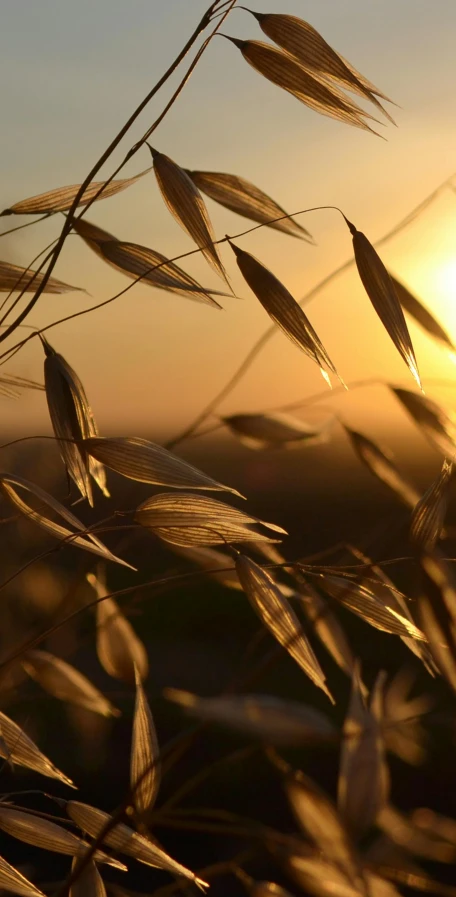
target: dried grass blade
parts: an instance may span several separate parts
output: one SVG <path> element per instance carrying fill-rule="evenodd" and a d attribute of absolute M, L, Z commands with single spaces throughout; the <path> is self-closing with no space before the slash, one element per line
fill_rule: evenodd
<path fill-rule="evenodd" d="M 336 736 L 336 731 L 332 724 L 324 714 L 310 706 L 296 702 L 259 694 L 250 694 L 239 696 L 224 696 L 216 698 L 202 698 L 192 693 L 167 687 L 163 693 L 166 698 L 183 707 L 187 712 L 201 720 L 214 722 L 225 727 L 240 731 L 267 744 L 292 747 L 332 742 Z"/>
<path fill-rule="evenodd" d="M 318 580 L 319 584 L 327 593 L 349 610 L 361 617 L 364 621 L 378 629 L 392 634 L 427 641 L 424 633 L 409 619 L 399 612 L 392 606 L 394 600 L 389 600 L 385 591 L 384 587 L 379 589 L 378 594 L 371 581 L 369 587 L 353 580 L 333 575 L 322 574 Z"/>
<path fill-rule="evenodd" d="M 150 530 L 161 539 L 176 545 L 187 547 L 249 541 L 274 541 L 270 535 L 266 536 L 252 527 L 259 524 L 276 533 L 286 534 L 285 530 L 274 524 L 267 523 L 214 499 L 188 493 L 162 494 L 153 496 L 138 507 L 135 513 L 135 521 Z"/>
<path fill-rule="evenodd" d="M 418 550 L 426 552 L 432 551 L 442 534 L 449 497 L 449 490 L 453 472 L 453 464 L 445 459 L 440 473 L 416 505 L 412 513 L 410 528 L 410 540 Z"/>
<path fill-rule="evenodd" d="M 449 336 L 432 314 L 403 284 L 390 274 L 391 279 L 397 296 L 404 311 L 417 322 L 426 333 L 443 344 L 448 349 L 453 353 L 456 353 L 456 348 Z"/>
<path fill-rule="evenodd" d="M 382 96 L 378 91 L 366 86 L 367 82 L 361 76 L 357 76 L 356 71 L 343 60 L 339 55 L 309 23 L 294 16 L 279 14 L 266 14 L 252 13 L 258 21 L 263 32 L 284 50 L 294 56 L 304 68 L 314 74 L 318 78 L 332 78 L 345 88 L 366 98 L 376 106 L 390 121 L 394 123 L 391 117 L 378 100 L 375 94 Z"/>
<path fill-rule="evenodd" d="M 18 765 L 39 773 L 47 777 L 58 780 L 71 787 L 75 787 L 72 781 L 51 762 L 39 749 L 20 726 L 0 711 L 0 756 Z"/>
<path fill-rule="evenodd" d="M 138 637 L 133 628 L 113 598 L 105 597 L 109 593 L 103 583 L 94 574 L 87 574 L 87 580 L 94 589 L 99 600 L 96 605 L 96 646 L 98 658 L 102 666 L 110 676 L 133 685 L 136 681 L 136 670 L 143 681 L 148 676 L 148 663 L 147 652 L 142 641 Z"/>
<path fill-rule="evenodd" d="M 376 478 L 389 487 L 402 502 L 410 508 L 414 508 L 421 498 L 420 494 L 415 488 L 399 471 L 393 462 L 389 451 L 382 448 L 362 434 L 344 425 L 345 430 L 358 457 Z"/>
<path fill-rule="evenodd" d="M 309 320 L 300 306 L 281 282 L 264 266 L 253 256 L 233 244 L 229 241 L 234 252 L 239 269 L 247 283 L 275 324 L 284 332 L 286 336 L 308 355 L 319 366 L 324 378 L 328 380 L 324 367 L 338 376 L 336 369 Z"/>
<path fill-rule="evenodd" d="M 329 429 L 333 422 L 332 417 L 321 426 L 307 424 L 292 416 L 278 413 L 266 413 L 264 414 L 240 414 L 223 417 L 222 421 L 241 442 L 247 446 L 254 449 L 283 448 L 297 444 L 312 445 L 323 442 L 328 436 Z"/>
<path fill-rule="evenodd" d="M 81 857 L 87 852 L 89 846 L 77 836 L 62 827 L 51 821 L 28 812 L 24 812 L 13 807 L 1 804 L 0 809 L 0 828 L 13 837 L 24 842 L 43 849 L 72 856 Z M 97 850 L 95 854 L 95 860 L 124 870 L 125 866 L 118 861 Z"/>
<path fill-rule="evenodd" d="M 139 671 L 135 667 L 136 677 L 136 696 L 134 716 L 130 768 L 130 782 L 135 810 L 141 815 L 153 807 L 160 785 L 160 753 L 158 741 L 152 714 L 142 685 Z"/>
<path fill-rule="evenodd" d="M 71 887 L 69 897 L 107 897 L 106 888 L 96 865 L 91 859 L 78 875 L 76 880 Z M 78 859 L 74 858 L 72 864 L 72 873 L 78 868 Z"/>
<path fill-rule="evenodd" d="M 110 560 L 134 570 L 131 565 L 112 554 L 97 537 L 90 533 L 83 535 L 77 534 L 85 532 L 85 526 L 69 511 L 49 494 L 36 485 L 19 476 L 8 473 L 0 473 L 0 492 L 10 500 L 19 511 L 51 535 L 62 541 L 93 553 L 106 560 Z M 73 531 L 51 520 L 25 503 L 13 487 L 17 486 L 31 493 L 42 503 L 64 519 L 74 527 Z"/>
<path fill-rule="evenodd" d="M 398 399 L 431 444 L 444 454 L 447 458 L 453 459 L 456 454 L 456 419 L 436 402 L 420 394 L 402 388 L 390 386 L 391 391 Z"/>
<path fill-rule="evenodd" d="M 314 77 L 296 60 L 288 54 L 270 45 L 257 41 L 241 41 L 230 37 L 229 40 L 239 48 L 244 58 L 254 69 L 270 81 L 290 93 L 303 103 L 313 110 L 330 117 L 366 130 L 372 131 L 362 117 L 373 118 L 349 99 L 346 95 L 335 87 Z"/>
<path fill-rule="evenodd" d="M 0 292 L 20 291 L 23 292 L 35 292 L 43 280 L 44 274 L 35 272 L 32 268 L 24 268 L 4 261 L 0 261 Z M 65 283 L 50 276 L 42 292 L 54 294 L 60 294 L 71 291 L 79 291 L 86 292 L 83 288 L 76 287 Z"/>
<path fill-rule="evenodd" d="M 27 215 L 36 214 L 62 212 L 68 211 L 71 207 L 81 185 L 77 184 L 54 189 L 18 202 L 3 211 L 0 215 L 19 214 Z M 78 203 L 78 207 L 92 201 L 95 196 L 97 202 L 115 195 L 136 182 L 151 170 L 151 167 L 135 176 L 124 179 L 113 180 L 108 183 L 104 181 L 92 182 L 84 192 Z"/>
<path fill-rule="evenodd" d="M 189 870 L 174 860 L 153 843 L 135 832 L 127 826 L 121 823 L 117 823 L 105 836 L 103 843 L 132 857 L 138 861 L 148 865 L 166 870 L 172 873 L 189 879 L 199 886 L 207 884 L 199 879 Z M 66 807 L 68 815 L 79 827 L 93 838 L 97 838 L 107 823 L 112 819 L 110 815 L 89 805 L 74 801 L 68 801 Z"/>
<path fill-rule="evenodd" d="M 186 171 L 197 188 L 219 204 L 242 216 L 292 236 L 299 237 L 309 242 L 314 242 L 310 233 L 291 217 L 276 221 L 273 220 L 287 215 L 286 211 L 270 197 L 250 182 L 238 176 L 219 172 L 195 171 Z"/>
<path fill-rule="evenodd" d="M 241 555 L 236 558 L 236 570 L 242 586 L 253 608 L 265 626 L 286 650 L 315 685 L 323 690 L 330 700 L 334 700 L 326 685 L 326 678 L 300 623 L 290 604 L 268 572 L 247 557 Z"/>
<path fill-rule="evenodd" d="M 347 715 L 344 722 L 338 786 L 338 806 L 341 814 L 350 830 L 357 836 L 363 834 L 371 828 L 388 799 L 389 787 L 389 775 L 385 757 L 384 743 L 382 734 L 384 673 L 380 673 L 373 688 L 369 710 L 366 706 L 363 695 L 363 689 L 358 668 L 353 674 L 351 696 Z"/>
<path fill-rule="evenodd" d="M 45 354 L 44 373 L 46 397 L 53 430 L 57 438 L 61 456 L 69 475 L 73 480 L 82 496 L 93 506 L 93 498 L 90 475 L 92 475 L 105 496 L 109 497 L 104 470 L 100 464 L 93 468 L 81 442 L 88 437 L 96 436 L 98 432 L 94 417 L 82 383 L 78 376 L 62 356 L 53 349 L 42 336 L 42 342 Z"/>
<path fill-rule="evenodd" d="M 0 886 L 10 892 L 21 897 L 45 897 L 42 891 L 36 887 L 17 870 L 0 856 Z"/>
<path fill-rule="evenodd" d="M 362 892 L 364 887 L 360 864 L 349 834 L 332 803 L 312 780 L 299 771 L 287 776 L 285 783 L 286 793 L 297 821 L 306 834 L 313 840 L 326 859 L 333 863 L 346 875 L 352 886 Z"/>
<path fill-rule="evenodd" d="M 100 462 L 123 476 L 141 482 L 179 488 L 199 489 L 230 492 L 238 497 L 242 497 L 238 491 L 233 488 L 221 484 L 161 446 L 140 437 L 94 437 L 83 440 L 83 447 L 89 454 Z"/>
<path fill-rule="evenodd" d="M 374 308 L 377 313 L 393 343 L 406 364 L 419 387 L 422 388 L 415 355 L 402 308 L 393 283 L 388 272 L 373 246 L 362 232 L 358 231 L 354 225 L 345 218 L 348 227 L 352 236 L 356 266 L 361 280 Z"/>
<path fill-rule="evenodd" d="M 152 155 L 154 171 L 161 194 L 169 210 L 181 226 L 189 235 L 201 250 L 205 258 L 218 274 L 228 283 L 227 276 L 215 245 L 215 236 L 209 216 L 203 199 L 195 184 L 186 171 L 167 156 L 149 147 Z"/>
<path fill-rule="evenodd" d="M 139 244 L 121 241 L 108 232 L 82 219 L 74 219 L 73 228 L 89 247 L 101 258 L 113 268 L 140 282 L 217 308 L 222 308 L 209 294 L 226 295 L 215 290 L 203 288 L 198 282 L 162 254 Z"/>
<path fill-rule="evenodd" d="M 117 716 L 121 714 L 90 681 L 75 668 L 60 658 L 42 650 L 28 651 L 22 665 L 28 675 L 40 684 L 42 688 L 54 697 L 65 702 L 79 706 L 106 717 Z"/>

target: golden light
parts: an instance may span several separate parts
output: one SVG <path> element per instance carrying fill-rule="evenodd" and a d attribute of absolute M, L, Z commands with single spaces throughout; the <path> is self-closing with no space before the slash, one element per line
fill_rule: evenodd
<path fill-rule="evenodd" d="M 442 294 L 447 298 L 454 301 L 456 298 L 456 255 L 453 256 L 444 260 L 434 269 L 434 285 L 437 291 Z"/>

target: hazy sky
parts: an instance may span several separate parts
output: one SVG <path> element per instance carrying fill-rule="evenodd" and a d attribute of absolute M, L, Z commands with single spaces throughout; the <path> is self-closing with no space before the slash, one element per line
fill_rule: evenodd
<path fill-rule="evenodd" d="M 386 140 L 316 114 L 254 72 L 233 45 L 219 38 L 212 43 L 180 98 L 154 136 L 154 145 L 184 167 L 236 173 L 256 183 L 290 211 L 321 204 L 337 204 L 373 241 L 382 235 L 456 169 L 454 108 L 456 15 L 455 0 L 306 0 L 251 0 L 252 9 L 265 12 L 286 12 L 306 18 L 345 57 L 401 107 L 391 109 L 399 127 L 382 127 Z M 179 51 L 209 0 L 3 0 L 0 42 L 0 73 L 3 86 L 1 145 L 3 174 L 0 207 L 53 187 L 80 182 L 134 108 Z M 270 321 L 242 281 L 227 247 L 222 254 L 240 299 L 226 298 L 223 313 L 140 284 L 107 308 L 58 327 L 49 332 L 49 340 L 81 375 L 102 432 L 142 434 L 181 427 L 213 396 Z M 308 307 L 308 314 L 346 382 L 378 375 L 413 386 L 413 381 L 390 343 L 353 271 L 339 279 Z M 456 262 L 454 232 L 456 197 L 447 191 L 403 234 L 382 249 L 384 261 L 433 308 L 456 339 Z M 242 247 L 261 258 L 298 298 L 352 253 L 350 235 L 336 212 L 320 211 L 300 219 L 316 237 L 317 248 L 264 228 L 242 241 Z M 87 218 L 123 239 L 142 243 L 171 257 L 192 249 L 192 243 L 164 207 L 152 173 L 122 195 L 94 206 Z M 222 410 L 231 413 L 282 404 L 325 389 L 317 368 L 282 336 L 277 335 Z M 38 326 L 107 298 L 129 282 L 107 266 L 73 235 L 58 262 L 56 276 L 87 289 L 91 295 L 42 296 L 29 321 Z M 0 258 L 25 265 L 59 232 L 56 218 L 2 240 Z M 15 403 L 1 399 L 4 428 L 43 433 L 48 426 L 44 396 L 32 392 Z M 423 377 L 454 377 L 455 367 L 413 326 L 411 330 Z M 337 406 L 351 424 L 376 416 L 381 390 L 344 395 Z M 176 83 L 176 78 L 160 92 L 115 156 L 116 162 L 159 113 Z M 5 369 L 42 379 L 42 349 L 34 342 Z M 222 30 L 230 35 L 263 39 L 259 26 L 246 12 L 236 9 Z M 249 223 L 207 201 L 217 235 L 242 231 Z M 207 265 L 195 257 L 182 265 L 205 285 L 224 289 Z M 131 175 L 151 165 L 149 150 L 142 149 L 125 171 Z M 14 219 L 4 218 L 4 230 Z"/>

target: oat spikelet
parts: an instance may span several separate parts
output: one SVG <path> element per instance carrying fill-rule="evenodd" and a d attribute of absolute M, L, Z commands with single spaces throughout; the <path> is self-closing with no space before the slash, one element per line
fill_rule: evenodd
<path fill-rule="evenodd" d="M 108 675 L 134 685 L 138 674 L 143 681 L 148 676 L 148 662 L 147 653 L 143 643 L 136 634 L 133 628 L 113 598 L 105 597 L 109 593 L 103 582 L 93 574 L 87 574 L 87 580 L 94 589 L 98 598 L 105 599 L 97 602 L 96 607 L 96 646 L 98 659 Z"/>
<path fill-rule="evenodd" d="M 113 554 L 108 549 L 96 536 L 91 533 L 84 534 L 86 529 L 80 520 L 49 494 L 44 490 L 24 478 L 7 473 L 0 473 L 0 492 L 28 519 L 35 523 L 46 532 L 60 540 L 65 540 L 65 544 L 78 547 L 95 554 L 104 559 L 118 563 L 131 569 L 136 569 Z M 45 507 L 49 508 L 71 525 L 74 529 L 69 529 L 46 516 L 25 503 L 14 487 L 15 485 L 33 495 L 39 500 L 41 509 Z"/>
<path fill-rule="evenodd" d="M 136 667 L 136 696 L 134 716 L 130 766 L 130 783 L 135 809 L 141 815 L 153 807 L 159 789 L 161 772 L 160 767 L 160 751 L 153 718 L 141 680 L 141 677 Z"/>
<path fill-rule="evenodd" d="M 218 274 L 228 283 L 227 276 L 215 245 L 215 237 L 210 219 L 203 199 L 195 184 L 185 170 L 167 156 L 149 147 L 152 155 L 157 182 L 167 207 L 181 226 L 189 235 L 201 250 L 205 258 Z"/>
<path fill-rule="evenodd" d="M 320 79 L 326 80 L 331 79 L 343 87 L 362 96 L 374 104 L 390 121 L 394 123 L 391 117 L 378 100 L 377 96 L 388 99 L 361 76 L 347 63 L 342 58 L 309 23 L 294 16 L 281 14 L 262 14 L 248 10 L 257 19 L 263 32 L 284 50 L 294 56 L 303 67 Z"/>
<path fill-rule="evenodd" d="M 20 291 L 21 292 L 35 292 L 38 288 L 43 280 L 44 274 L 40 272 L 36 273 L 33 269 L 21 267 L 4 261 L 0 261 L 0 292 Z M 86 292 L 82 288 L 73 286 L 65 283 L 55 278 L 50 277 L 45 286 L 43 292 L 54 294 L 60 294 L 71 291 L 81 291 Z"/>
<path fill-rule="evenodd" d="M 106 888 L 96 865 L 91 859 L 78 875 L 76 881 L 71 885 L 69 897 L 107 897 Z M 72 864 L 72 873 L 78 868 L 79 858 L 74 858 Z"/>
<path fill-rule="evenodd" d="M 321 574 L 318 581 L 325 592 L 375 628 L 385 632 L 403 637 L 410 637 L 424 642 L 427 638 L 414 623 L 411 617 L 406 616 L 395 609 L 394 591 L 391 599 L 384 583 L 379 583 L 379 588 L 370 579 L 368 586 L 350 579 L 339 576 Z"/>
<path fill-rule="evenodd" d="M 430 552 L 435 546 L 442 533 L 449 497 L 449 491 L 453 470 L 453 463 L 445 459 L 439 475 L 413 509 L 410 527 L 410 541 L 421 551 Z"/>
<path fill-rule="evenodd" d="M 161 446 L 140 437 L 94 437 L 83 440 L 83 449 L 98 461 L 125 477 L 141 482 L 167 486 L 174 488 L 202 489 L 210 491 L 226 491 L 241 497 L 239 492 L 233 488 L 221 484 Z"/>
<path fill-rule="evenodd" d="M 313 110 L 330 117 L 366 130 L 372 131 L 362 117 L 373 118 L 349 99 L 344 93 L 310 74 L 298 61 L 288 54 L 270 45 L 257 41 L 242 41 L 229 37 L 228 39 L 240 49 L 244 58 L 256 71 L 275 84 L 290 93 L 303 103 Z"/>
<path fill-rule="evenodd" d="M 7 805 L 0 805 L 0 828 L 13 837 L 24 842 L 43 849 L 67 855 L 81 857 L 88 851 L 88 845 L 73 833 L 49 820 Z M 123 864 L 98 850 L 95 854 L 96 860 L 123 870 L 126 868 Z"/>
<path fill-rule="evenodd" d="M 344 630 L 331 608 L 329 601 L 325 599 L 308 583 L 299 581 L 299 592 L 295 593 L 300 600 L 303 611 L 321 642 L 337 664 L 347 675 L 352 676 L 355 660 Z"/>
<path fill-rule="evenodd" d="M 363 891 L 363 886 L 359 861 L 349 835 L 333 804 L 314 782 L 300 771 L 290 772 L 285 779 L 285 787 L 288 799 L 295 816 L 300 826 L 304 831 L 316 844 L 321 851 L 324 857 L 334 863 L 347 876 L 354 887 Z"/>
<path fill-rule="evenodd" d="M 211 293 L 223 296 L 227 294 L 210 289 L 206 289 L 174 263 L 169 260 L 162 254 L 142 245 L 118 240 L 114 235 L 83 219 L 75 219 L 72 226 L 76 232 L 95 253 L 114 269 L 141 283 L 220 309 L 219 303 L 214 300 Z"/>
<path fill-rule="evenodd" d="M 64 212 L 70 209 L 81 185 L 77 184 L 54 189 L 18 202 L 3 211 L 0 215 L 8 215 L 12 214 L 23 215 Z M 87 187 L 77 205 L 84 205 L 90 201 L 102 190 L 96 201 L 102 200 L 115 195 L 136 182 L 152 169 L 149 168 L 135 176 L 124 179 L 113 180 L 109 182 L 93 182 Z"/>
<path fill-rule="evenodd" d="M 286 211 L 270 197 L 250 182 L 238 176 L 219 172 L 197 171 L 186 171 L 197 188 L 215 201 L 231 211 L 249 219 L 289 235 L 301 238 L 309 242 L 314 243 L 311 234 L 294 219 L 286 217 L 281 220 L 273 221 L 287 215 Z"/>
<path fill-rule="evenodd" d="M 199 886 L 207 886 L 207 884 L 199 879 L 189 870 L 174 860 L 155 844 L 122 823 L 118 823 L 105 835 L 103 843 L 108 846 L 132 857 L 138 861 L 150 866 L 163 869 L 175 874 L 189 879 Z M 81 829 L 93 838 L 97 838 L 105 826 L 112 817 L 107 813 L 86 804 L 75 801 L 67 801 L 66 809 L 69 816 Z"/>
<path fill-rule="evenodd" d="M 39 683 L 43 689 L 57 699 L 85 708 L 106 717 L 119 716 L 119 712 L 89 680 L 75 668 L 62 659 L 42 650 L 32 650 L 27 652 L 26 658 L 21 664 L 30 677 Z"/>
<path fill-rule="evenodd" d="M 344 217 L 352 236 L 355 261 L 360 278 L 373 306 L 384 326 L 393 343 L 400 354 L 421 390 L 421 383 L 414 351 L 402 308 L 393 283 L 388 272 L 376 251 L 365 235 L 361 232 L 349 221 Z"/>
<path fill-rule="evenodd" d="M 241 584 L 253 608 L 263 623 L 276 639 L 286 650 L 316 686 L 322 689 L 332 702 L 332 696 L 326 685 L 326 678 L 300 623 L 289 602 L 269 573 L 246 556 L 239 555 L 236 559 L 236 570 Z"/>
<path fill-rule="evenodd" d="M 416 489 L 399 471 L 392 459 L 391 452 L 385 450 L 362 434 L 344 425 L 345 430 L 358 457 L 374 476 L 391 489 L 395 494 L 406 506 L 413 508 L 420 499 L 420 494 Z"/>
<path fill-rule="evenodd" d="M 165 541 L 178 546 L 188 547 L 250 541 L 278 541 L 257 531 L 256 526 L 260 525 L 279 534 L 286 534 L 285 530 L 275 524 L 267 523 L 214 499 L 188 493 L 163 494 L 155 495 L 141 504 L 135 511 L 135 521 L 150 530 L 157 536 Z"/>
<path fill-rule="evenodd" d="M 319 338 L 303 310 L 281 282 L 260 262 L 255 257 L 229 242 L 235 254 L 238 266 L 245 280 L 275 324 L 284 332 L 286 336 L 308 355 L 319 367 L 324 378 L 330 383 L 325 368 L 338 376 L 336 369 Z"/>
<path fill-rule="evenodd" d="M 42 891 L 36 887 L 17 870 L 0 856 L 0 886 L 13 894 L 18 895 L 18 897 L 45 897 Z"/>
<path fill-rule="evenodd" d="M 295 417 L 288 415 L 276 413 L 269 413 L 265 414 L 239 414 L 223 417 L 222 421 L 242 443 L 253 449 L 284 448 L 296 445 L 313 445 L 323 442 L 327 439 L 333 419 L 329 420 L 320 426 L 307 424 Z"/>
<path fill-rule="evenodd" d="M 456 347 L 447 333 L 428 309 L 423 305 L 419 299 L 415 296 L 398 280 L 394 276 L 390 274 L 391 279 L 398 298 L 404 311 L 411 316 L 428 335 L 443 344 L 446 349 L 453 353 L 456 353 Z"/>
<path fill-rule="evenodd" d="M 86 498 L 93 507 L 93 497 L 90 476 L 95 480 L 105 496 L 109 497 L 104 469 L 100 463 L 91 461 L 81 443 L 85 439 L 92 436 L 97 436 L 98 430 L 82 383 L 78 376 L 62 356 L 51 347 L 45 338 L 41 337 L 45 354 L 44 373 L 46 397 L 53 430 L 59 442 L 60 453 L 69 475 L 76 485 L 83 498 Z"/>
<path fill-rule="evenodd" d="M 269 695 L 253 694 L 238 696 L 225 696 L 213 698 L 203 698 L 185 691 L 169 688 L 164 691 L 165 697 L 181 706 L 189 713 L 199 719 L 216 723 L 220 725 L 240 731 L 267 744 L 295 747 L 332 741 L 336 735 L 336 731 L 326 716 L 312 707 L 301 703 L 275 698 Z"/>
<path fill-rule="evenodd" d="M 449 413 L 436 402 L 420 394 L 402 388 L 391 386 L 392 392 L 398 399 L 431 444 L 446 457 L 453 459 L 456 454 L 456 418 Z"/>
<path fill-rule="evenodd" d="M 351 696 L 347 715 L 344 722 L 338 788 L 338 808 L 349 829 L 358 836 L 371 828 L 380 812 L 386 804 L 389 791 L 389 776 L 385 758 L 384 744 L 381 727 L 383 715 L 383 691 L 385 675 L 380 673 L 373 688 L 369 708 L 366 706 L 358 668 L 353 675 Z"/>
<path fill-rule="evenodd" d="M 20 726 L 0 711 L 0 756 L 4 759 L 50 778 L 58 780 L 71 787 L 75 787 L 72 781 L 51 762 L 39 749 Z"/>

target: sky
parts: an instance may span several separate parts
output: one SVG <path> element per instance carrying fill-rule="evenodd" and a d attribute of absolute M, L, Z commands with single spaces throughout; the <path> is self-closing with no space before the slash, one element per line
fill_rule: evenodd
<path fill-rule="evenodd" d="M 456 170 L 454 105 L 456 13 L 455 0 L 344 0 L 251 0 L 252 9 L 262 12 L 286 12 L 307 19 L 333 47 L 399 105 L 389 108 L 398 124 L 380 129 L 386 140 L 315 113 L 253 71 L 232 44 L 217 37 L 208 48 L 182 94 L 154 135 L 154 146 L 185 168 L 229 172 L 251 180 L 289 211 L 320 205 L 337 205 L 373 242 L 380 238 Z M 0 42 L 0 78 L 3 85 L 2 107 L 0 208 L 54 187 L 80 182 L 131 113 L 180 50 L 205 9 L 208 0 L 42 0 L 3 0 Z M 227 246 L 221 252 L 237 297 L 222 299 L 223 312 L 139 284 L 106 308 L 49 330 L 48 339 L 81 376 L 102 433 L 130 435 L 171 434 L 187 424 L 224 384 L 270 321 L 240 276 Z M 385 332 L 352 268 L 318 295 L 307 308 L 307 314 L 347 384 L 363 379 L 387 380 L 414 388 L 413 380 Z M 447 189 L 406 230 L 382 247 L 381 256 L 390 269 L 428 305 L 456 340 L 456 254 L 454 236 L 456 196 Z M 267 265 L 298 299 L 352 254 L 350 234 L 337 212 L 320 210 L 298 219 L 315 235 L 315 247 L 273 231 L 260 230 L 238 242 Z M 252 412 L 289 403 L 326 390 L 317 367 L 283 336 L 277 334 L 221 409 L 222 413 Z M 125 240 L 138 242 L 171 257 L 192 250 L 192 242 L 166 210 L 152 172 L 123 194 L 93 206 L 86 218 Z M 76 236 L 68 238 L 54 275 L 89 292 L 41 297 L 28 322 L 39 327 L 107 298 L 129 284 L 127 278 L 108 267 Z M 352 390 L 312 411 L 312 420 L 334 407 L 351 426 L 397 427 L 401 414 L 382 386 Z M 15 401 L 1 399 L 3 433 L 44 433 L 50 430 L 44 395 L 32 392 Z M 438 390 L 431 379 L 455 379 L 453 362 L 412 324 L 410 329 L 427 394 L 452 402 L 452 389 Z M 59 233 L 58 217 L 1 239 L 0 259 L 25 266 Z M 106 176 L 161 111 L 183 71 L 182 67 L 153 101 L 101 173 Z M 43 351 L 34 339 L 4 370 L 42 381 Z M 251 15 L 236 9 L 221 30 L 237 38 L 266 39 Z M 207 201 L 216 236 L 233 235 L 248 227 L 247 221 Z M 207 287 L 224 288 L 202 258 L 193 257 L 181 265 Z M 146 147 L 124 169 L 133 175 L 151 165 Z M 0 219 L 3 231 L 12 226 L 12 217 Z"/>

